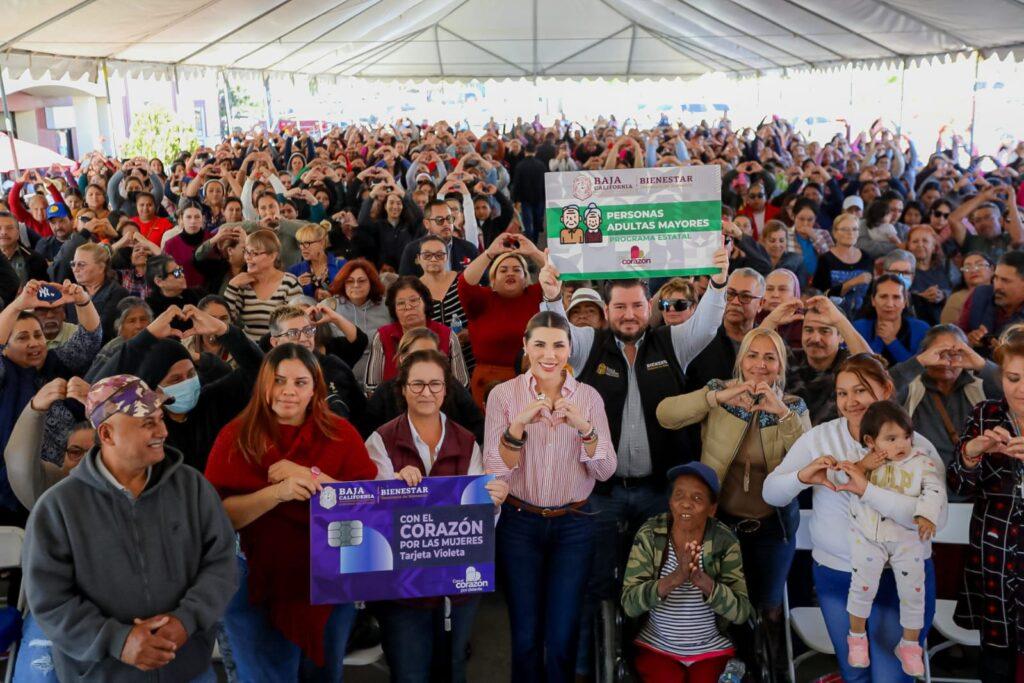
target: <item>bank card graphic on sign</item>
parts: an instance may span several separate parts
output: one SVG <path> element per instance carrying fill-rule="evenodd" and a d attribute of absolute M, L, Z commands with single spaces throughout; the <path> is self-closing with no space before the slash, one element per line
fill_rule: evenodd
<path fill-rule="evenodd" d="M 494 590 L 494 506 L 485 487 L 492 475 L 448 477 L 426 477 L 414 488 L 399 480 L 351 482 L 328 484 L 310 502 L 311 603 L 326 604 L 490 592 Z"/>
<path fill-rule="evenodd" d="M 564 280 L 641 278 L 710 274 L 718 272 L 712 265 L 714 252 L 721 247 L 721 171 L 718 165 L 587 171 L 545 174 L 547 239 L 551 259 Z"/>

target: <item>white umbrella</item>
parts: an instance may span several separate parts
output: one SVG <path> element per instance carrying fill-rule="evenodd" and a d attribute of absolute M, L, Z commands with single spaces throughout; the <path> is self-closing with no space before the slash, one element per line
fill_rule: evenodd
<path fill-rule="evenodd" d="M 17 171 L 28 169 L 46 168 L 53 164 L 64 166 L 72 166 L 74 162 L 47 148 L 11 137 L 7 134 L 0 131 L 0 172 Z"/>

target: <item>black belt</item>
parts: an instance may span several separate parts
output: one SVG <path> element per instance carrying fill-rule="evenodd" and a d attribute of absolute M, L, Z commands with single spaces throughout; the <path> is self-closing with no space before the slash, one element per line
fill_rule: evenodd
<path fill-rule="evenodd" d="M 627 477 L 613 476 L 603 482 L 595 482 L 595 491 L 602 494 L 609 492 L 613 487 L 620 487 L 625 489 L 648 488 L 658 487 L 662 478 L 654 475 L 639 477 Z"/>
<path fill-rule="evenodd" d="M 720 510 L 714 515 L 737 534 L 779 534 L 784 537 L 785 533 L 780 522 L 778 510 L 760 519 L 745 518 L 732 515 Z"/>

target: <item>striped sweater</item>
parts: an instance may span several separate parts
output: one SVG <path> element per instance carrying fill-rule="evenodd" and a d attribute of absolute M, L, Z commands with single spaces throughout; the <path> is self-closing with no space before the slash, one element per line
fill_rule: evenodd
<path fill-rule="evenodd" d="M 303 293 L 302 288 L 295 276 L 290 273 L 284 273 L 278 288 L 266 299 L 259 298 L 252 286 L 239 288 L 229 284 L 225 290 L 224 296 L 228 303 L 233 318 L 250 339 L 257 343 L 264 334 L 269 333 L 269 320 L 273 311 L 280 306 L 285 304 L 289 298 Z"/>
<path fill-rule="evenodd" d="M 714 588 L 706 602 L 716 615 L 719 629 L 723 634 L 729 623 L 745 623 L 751 615 L 752 607 L 748 597 L 739 542 L 724 523 L 709 517 L 705 532 L 701 559 L 703 571 L 714 581 Z M 625 570 L 621 603 L 627 615 L 634 618 L 647 614 L 654 607 L 666 601 L 658 596 L 657 585 L 669 535 L 669 513 L 661 513 L 646 521 L 637 532 Z"/>

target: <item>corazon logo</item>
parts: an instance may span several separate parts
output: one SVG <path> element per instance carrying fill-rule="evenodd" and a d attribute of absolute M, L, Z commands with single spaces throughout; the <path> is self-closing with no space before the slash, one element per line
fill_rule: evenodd
<path fill-rule="evenodd" d="M 644 253 L 638 245 L 632 245 L 630 252 L 630 259 L 639 259 L 644 257 Z"/>

